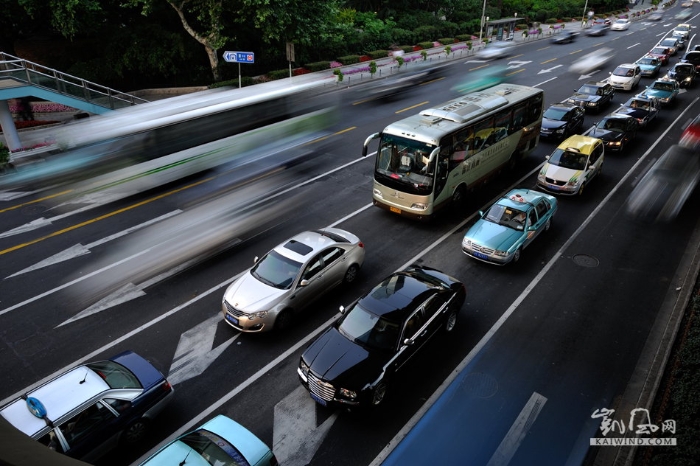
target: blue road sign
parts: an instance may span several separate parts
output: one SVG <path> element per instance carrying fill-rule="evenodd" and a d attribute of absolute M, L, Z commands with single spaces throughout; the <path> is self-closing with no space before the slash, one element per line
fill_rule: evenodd
<path fill-rule="evenodd" d="M 254 53 L 252 52 L 224 51 L 223 57 L 226 62 L 249 63 L 254 63 Z"/>

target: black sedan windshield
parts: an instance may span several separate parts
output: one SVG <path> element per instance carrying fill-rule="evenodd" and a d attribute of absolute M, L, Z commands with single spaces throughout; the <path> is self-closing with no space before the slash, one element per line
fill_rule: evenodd
<path fill-rule="evenodd" d="M 344 317 L 338 328 L 339 332 L 347 338 L 355 342 L 368 347 L 381 350 L 391 350 L 397 347 L 400 331 L 400 327 L 399 323 L 390 321 L 382 317 L 375 315 L 356 304 Z"/>

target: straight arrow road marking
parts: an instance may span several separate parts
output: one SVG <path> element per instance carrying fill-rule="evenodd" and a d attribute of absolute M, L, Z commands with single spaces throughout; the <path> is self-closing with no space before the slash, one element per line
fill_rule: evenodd
<path fill-rule="evenodd" d="M 47 219 L 47 218 L 42 217 L 8 231 L 0 233 L 0 238 L 8 237 L 28 232 L 51 225 L 56 221 L 61 220 L 75 214 L 81 213 L 92 209 L 98 207 L 98 203 L 93 205 L 88 205 L 70 212 L 53 217 Z"/>
<path fill-rule="evenodd" d="M 534 391 L 530 398 L 521 411 L 488 463 L 487 466 L 507 466 L 511 461 L 517 450 L 537 418 L 547 400 L 547 398 Z"/>
<path fill-rule="evenodd" d="M 537 73 L 539 74 L 548 73 L 564 65 L 559 64 L 561 65 L 556 65 L 550 68 L 541 70 Z"/>
<path fill-rule="evenodd" d="M 588 74 L 584 74 L 579 76 L 578 80 L 588 79 L 592 77 L 594 74 L 599 72 L 601 70 L 594 70 Z"/>
<path fill-rule="evenodd" d="M 77 244 L 62 251 L 29 267 L 24 269 L 9 276 L 7 278 L 14 277 L 25 273 L 43 268 L 51 265 L 69 260 L 90 253 L 92 249 L 108 242 L 126 235 L 183 212 L 179 209 L 143 223 L 106 237 L 84 246 L 81 244 Z"/>
<path fill-rule="evenodd" d="M 337 420 L 338 412 L 334 411 L 321 425 L 317 425 L 317 403 L 311 399 L 306 389 L 300 385 L 290 394 L 274 406 L 273 449 L 279 462 L 287 466 L 304 466 L 309 464 L 328 433 L 333 424 Z"/>
<path fill-rule="evenodd" d="M 221 315 L 217 314 L 183 333 L 180 338 L 167 378 L 172 385 L 176 385 L 199 375 L 205 371 L 241 334 L 237 333 L 215 349 L 213 345 L 217 328 L 222 319 Z"/>

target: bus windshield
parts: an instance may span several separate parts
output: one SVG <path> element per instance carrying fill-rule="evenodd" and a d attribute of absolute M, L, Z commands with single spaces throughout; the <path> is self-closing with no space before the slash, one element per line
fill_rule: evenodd
<path fill-rule="evenodd" d="M 387 134 L 383 134 L 380 143 L 376 160 L 375 179 L 379 180 L 386 185 L 411 194 L 429 194 L 432 190 L 435 174 L 436 160 L 429 159 L 431 153 L 436 147 L 418 141 Z"/>

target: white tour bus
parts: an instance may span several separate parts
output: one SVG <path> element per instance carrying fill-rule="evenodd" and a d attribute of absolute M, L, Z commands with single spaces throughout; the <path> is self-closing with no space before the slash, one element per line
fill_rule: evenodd
<path fill-rule="evenodd" d="M 435 212 L 452 203 L 459 207 L 463 205 L 468 192 L 506 166 L 513 166 L 535 148 L 538 143 L 542 118 L 544 95 L 541 89 L 512 84 L 500 84 L 493 87 L 468 94 L 437 107 L 424 110 L 418 114 L 391 124 L 382 132 L 371 135 L 364 143 L 363 155 L 367 156 L 369 143 L 376 138 L 380 139 L 376 157 L 373 188 L 373 201 L 375 205 L 405 216 L 422 219 L 431 217 Z"/>

